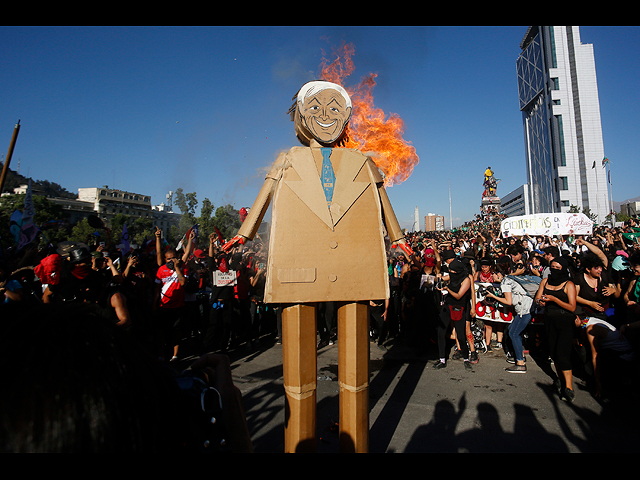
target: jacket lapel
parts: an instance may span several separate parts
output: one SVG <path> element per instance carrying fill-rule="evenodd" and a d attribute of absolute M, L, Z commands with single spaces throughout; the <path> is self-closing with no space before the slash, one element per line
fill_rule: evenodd
<path fill-rule="evenodd" d="M 331 156 L 332 163 L 337 169 L 335 173 L 335 184 L 332 202 L 328 208 L 314 152 L 321 158 L 320 149 L 301 148 L 295 150 L 295 157 L 291 159 L 291 167 L 295 170 L 295 174 L 284 174 L 283 181 L 316 216 L 332 230 L 339 221 L 370 184 L 370 179 L 367 171 L 362 169 L 367 159 L 364 155 L 354 154 L 349 150 L 340 148 L 333 149 Z"/>
<path fill-rule="evenodd" d="M 327 204 L 319 173 L 310 148 L 300 148 L 295 150 L 294 156 L 291 160 L 291 166 L 295 171 L 296 175 L 285 172 L 283 179 L 284 183 L 294 192 L 303 203 L 309 207 L 314 214 L 333 231 L 333 223 Z"/>
<path fill-rule="evenodd" d="M 370 178 L 367 171 L 363 167 L 366 161 L 365 156 L 347 149 L 335 149 L 333 155 L 340 155 L 340 160 L 338 170 L 336 173 L 336 187 L 334 190 L 333 200 L 330 208 L 334 227 L 370 184 Z"/>

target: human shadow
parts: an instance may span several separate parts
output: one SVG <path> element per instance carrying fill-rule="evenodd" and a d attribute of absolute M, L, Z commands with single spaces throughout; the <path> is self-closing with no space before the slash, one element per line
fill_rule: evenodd
<path fill-rule="evenodd" d="M 507 433 L 501 425 L 500 414 L 495 406 L 487 402 L 482 402 L 477 405 L 478 427 L 456 434 L 456 428 L 466 407 L 466 399 L 462 395 L 457 410 L 450 400 L 441 400 L 436 404 L 432 420 L 427 424 L 417 428 L 407 445 L 404 453 L 567 453 L 568 449 L 564 441 L 558 436 L 547 432 L 538 421 L 530 407 L 514 403 L 515 417 L 514 433 Z"/>

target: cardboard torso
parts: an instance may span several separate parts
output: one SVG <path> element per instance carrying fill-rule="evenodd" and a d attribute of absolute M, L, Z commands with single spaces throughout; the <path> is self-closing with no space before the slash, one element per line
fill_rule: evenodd
<path fill-rule="evenodd" d="M 322 169 L 322 148 L 294 147 L 286 155 L 286 167 L 276 187 L 272 207 L 272 221 L 265 293 L 265 303 L 306 303 L 310 302 L 379 300 L 389 297 L 388 278 L 381 203 L 376 184 L 378 174 L 374 163 L 358 150 L 341 148 L 332 150 L 330 159 L 335 173 L 335 180 L 332 199 L 328 204 L 320 176 Z"/>

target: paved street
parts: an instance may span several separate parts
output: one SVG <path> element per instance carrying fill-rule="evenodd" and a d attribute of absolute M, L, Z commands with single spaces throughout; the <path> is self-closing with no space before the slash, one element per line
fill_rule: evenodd
<path fill-rule="evenodd" d="M 370 367 L 370 453 L 437 452 L 635 452 L 640 445 L 638 404 L 640 399 L 638 383 L 621 382 L 612 399 L 606 402 L 597 402 L 587 389 L 586 380 L 576 378 L 574 388 L 577 395 L 572 405 L 562 401 L 551 390 L 551 377 L 545 373 L 546 363 L 537 364 L 529 355 L 527 374 L 510 374 L 503 370 L 508 365 L 502 352 L 483 353 L 471 372 L 465 370 L 461 361 L 451 361 L 444 370 L 433 370 L 434 359 L 428 354 L 418 355 L 404 345 L 391 345 L 386 353 L 371 342 Z M 230 352 L 234 381 L 242 392 L 252 439 L 256 453 L 280 453 L 284 451 L 284 397 L 282 371 L 282 346 L 264 339 L 260 349 L 249 353 L 240 349 Z M 339 453 L 337 432 L 339 389 L 337 378 L 338 344 L 321 348 L 318 352 L 317 432 L 319 453 Z"/>

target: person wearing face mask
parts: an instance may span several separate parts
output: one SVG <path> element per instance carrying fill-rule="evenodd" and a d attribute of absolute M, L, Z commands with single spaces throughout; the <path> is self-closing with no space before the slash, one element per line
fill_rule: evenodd
<path fill-rule="evenodd" d="M 434 241 L 430 239 L 428 241 L 429 245 L 425 248 L 424 255 L 424 261 L 421 266 L 420 274 L 421 273 L 419 293 L 418 298 L 420 299 L 418 309 L 420 318 L 419 322 L 421 333 L 425 336 L 420 341 L 427 345 L 428 340 L 437 341 L 437 319 L 439 315 L 440 303 L 442 299 L 442 295 L 436 287 L 436 283 L 441 271 L 441 259 Z"/>
<path fill-rule="evenodd" d="M 97 303 L 101 292 L 101 287 L 102 281 L 100 273 L 92 267 L 93 258 L 89 250 L 86 246 L 78 246 L 69 252 L 68 258 L 63 263 L 60 274 L 60 280 L 57 285 L 50 284 L 45 291 L 43 298 L 44 303 L 67 303 L 71 302 L 82 303 Z"/>
<path fill-rule="evenodd" d="M 55 285 L 49 284 L 45 290 L 43 297 L 43 303 L 83 303 L 100 315 L 113 321 L 118 326 L 126 327 L 130 326 L 130 315 L 126 300 L 122 293 L 108 288 L 111 283 L 119 283 L 123 280 L 120 274 L 109 257 L 103 257 L 103 261 L 109 270 L 102 270 L 96 266 L 94 258 L 86 245 L 79 245 L 70 250 L 68 258 L 63 264 L 60 274 L 60 281 Z"/>
<path fill-rule="evenodd" d="M 572 403 L 575 396 L 572 386 L 572 376 L 571 355 L 576 317 L 576 287 L 571 279 L 568 260 L 564 257 L 554 258 L 551 263 L 549 277 L 542 280 L 534 301 L 544 308 L 544 321 L 550 354 L 555 366 L 558 377 L 554 380 L 554 385 L 562 399 Z"/>
<path fill-rule="evenodd" d="M 460 339 L 460 349 L 464 363 L 465 369 L 470 370 L 472 367 L 469 360 L 469 348 L 466 341 L 463 341 L 467 338 L 466 325 L 466 318 L 469 314 L 471 284 L 471 280 L 468 272 L 463 262 L 456 258 L 448 264 L 449 276 L 449 284 L 440 289 L 444 296 L 444 301 L 440 311 L 438 330 L 438 335 L 439 361 L 433 365 L 433 368 L 440 369 L 446 367 L 446 332 L 451 322 L 453 322 L 457 337 Z M 473 338 L 468 339 L 472 342 Z"/>

